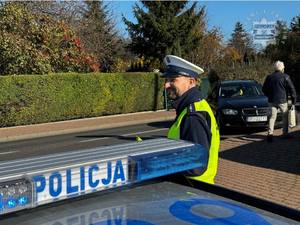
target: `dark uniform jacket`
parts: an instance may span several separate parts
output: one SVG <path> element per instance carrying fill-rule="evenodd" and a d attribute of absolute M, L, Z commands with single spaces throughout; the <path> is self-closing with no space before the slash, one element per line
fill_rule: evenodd
<path fill-rule="evenodd" d="M 268 97 L 268 101 L 271 103 L 279 104 L 288 102 L 287 101 L 287 96 L 289 95 L 291 96 L 292 104 L 296 104 L 296 91 L 294 86 L 289 76 L 288 75 L 278 71 L 275 71 L 275 72 L 267 76 L 267 77 L 263 85 L 263 90 L 264 94 Z"/>
<path fill-rule="evenodd" d="M 201 144 L 208 149 L 210 149 L 211 136 L 210 125 L 210 118 L 208 113 L 204 112 L 196 112 L 192 110 L 189 106 L 193 103 L 201 100 L 201 93 L 196 86 L 186 92 L 178 99 L 174 102 L 174 106 L 176 110 L 176 115 L 175 122 L 182 111 L 188 106 L 187 114 L 182 120 L 180 127 L 180 139 L 190 141 L 196 143 Z"/>

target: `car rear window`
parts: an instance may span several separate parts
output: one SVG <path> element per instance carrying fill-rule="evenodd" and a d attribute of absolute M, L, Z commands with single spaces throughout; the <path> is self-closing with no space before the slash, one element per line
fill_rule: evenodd
<path fill-rule="evenodd" d="M 263 95 L 261 85 L 255 83 L 251 84 L 246 84 L 239 83 L 235 84 L 222 84 L 219 92 L 219 96 L 225 98 L 244 97 L 251 97 Z"/>

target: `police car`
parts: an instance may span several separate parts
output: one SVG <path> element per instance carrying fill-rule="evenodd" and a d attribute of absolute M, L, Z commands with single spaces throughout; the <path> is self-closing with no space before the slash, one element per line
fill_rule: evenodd
<path fill-rule="evenodd" d="M 200 145 L 194 144 L 184 141 L 176 141 L 163 138 L 140 142 L 116 145 L 71 152 L 4 162 L 0 163 L 0 224 L 57 225 L 96 225 L 105 224 L 114 225 L 191 224 L 251 224 L 255 225 L 280 224 L 300 224 L 296 221 L 298 212 L 282 207 L 272 213 L 240 202 L 246 197 L 236 193 L 231 196 L 241 198 L 236 200 L 210 193 L 206 190 L 200 190 L 207 185 L 196 181 L 174 180 L 171 175 L 194 168 L 206 168 L 208 155 L 207 150 Z M 283 211 L 287 217 L 276 215 Z M 261 200 L 257 200 L 261 207 Z M 214 189 L 210 184 L 209 189 Z"/>

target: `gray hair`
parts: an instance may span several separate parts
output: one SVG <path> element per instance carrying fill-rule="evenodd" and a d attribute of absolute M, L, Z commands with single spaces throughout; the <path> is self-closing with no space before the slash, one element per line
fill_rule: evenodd
<path fill-rule="evenodd" d="M 284 72 L 284 67 L 285 69 L 284 64 L 284 63 L 280 61 L 276 61 L 274 65 L 275 70 L 278 71 Z"/>

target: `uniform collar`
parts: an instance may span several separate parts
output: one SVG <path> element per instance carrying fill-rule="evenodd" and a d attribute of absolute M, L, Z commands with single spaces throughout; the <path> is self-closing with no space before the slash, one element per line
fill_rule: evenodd
<path fill-rule="evenodd" d="M 198 88 L 199 87 L 194 87 L 190 89 L 177 99 L 174 103 L 174 105 L 173 105 L 176 110 L 177 117 L 187 106 L 188 106 L 192 103 L 196 102 L 201 100 L 201 93 Z"/>

